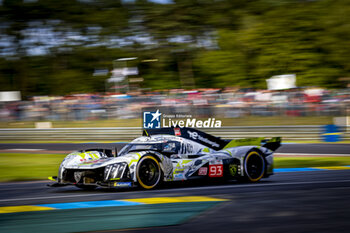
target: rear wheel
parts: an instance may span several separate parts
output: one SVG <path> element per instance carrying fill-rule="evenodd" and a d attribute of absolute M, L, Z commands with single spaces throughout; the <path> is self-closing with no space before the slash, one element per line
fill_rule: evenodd
<path fill-rule="evenodd" d="M 256 150 L 252 150 L 247 153 L 247 154 L 245 158 L 244 163 L 245 176 L 248 181 L 252 182 L 256 182 L 260 180 L 264 175 L 265 171 L 265 160 L 260 152 Z"/>
<path fill-rule="evenodd" d="M 161 169 L 159 163 L 155 157 L 148 155 L 147 156 L 142 157 L 137 166 L 136 173 L 136 177 L 138 182 L 142 188 L 147 189 L 151 189 L 155 187 L 161 183 L 163 177 Z"/>

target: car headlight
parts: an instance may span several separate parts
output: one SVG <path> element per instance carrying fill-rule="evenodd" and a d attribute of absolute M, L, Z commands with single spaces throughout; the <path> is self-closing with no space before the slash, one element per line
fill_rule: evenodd
<path fill-rule="evenodd" d="M 127 164 L 125 163 L 118 163 L 110 165 L 109 165 L 105 167 L 104 174 L 104 181 L 107 181 L 114 178 L 122 178 L 123 175 L 127 167 Z"/>

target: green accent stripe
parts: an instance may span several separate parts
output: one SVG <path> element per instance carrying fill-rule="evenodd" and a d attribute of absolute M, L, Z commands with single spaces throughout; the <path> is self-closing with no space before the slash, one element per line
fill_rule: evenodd
<path fill-rule="evenodd" d="M 243 146 L 259 146 L 261 145 L 261 141 L 265 139 L 263 137 L 259 137 L 257 138 L 252 138 L 238 139 L 234 139 L 229 142 L 224 148 L 225 149 L 232 147 Z"/>

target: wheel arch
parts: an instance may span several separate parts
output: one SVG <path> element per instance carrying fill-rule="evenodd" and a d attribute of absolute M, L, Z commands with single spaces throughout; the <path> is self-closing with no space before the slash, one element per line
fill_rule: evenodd
<path fill-rule="evenodd" d="M 138 162 L 139 163 L 142 158 L 146 156 L 151 156 L 155 158 L 159 163 L 161 169 L 164 173 L 164 167 L 163 163 L 165 160 L 165 156 L 157 152 L 151 151 L 146 151 L 146 153 L 141 156 Z"/>

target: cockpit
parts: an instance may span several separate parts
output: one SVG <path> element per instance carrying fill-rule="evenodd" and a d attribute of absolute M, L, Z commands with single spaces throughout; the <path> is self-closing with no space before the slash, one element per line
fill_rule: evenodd
<path fill-rule="evenodd" d="M 154 143 L 150 142 L 144 143 L 131 143 L 124 146 L 118 154 L 118 156 L 121 156 L 131 152 L 150 150 L 156 151 L 162 153 L 166 155 L 178 154 L 180 152 L 181 144 L 180 142 L 174 141 L 170 141 L 166 142 L 160 142 Z"/>

